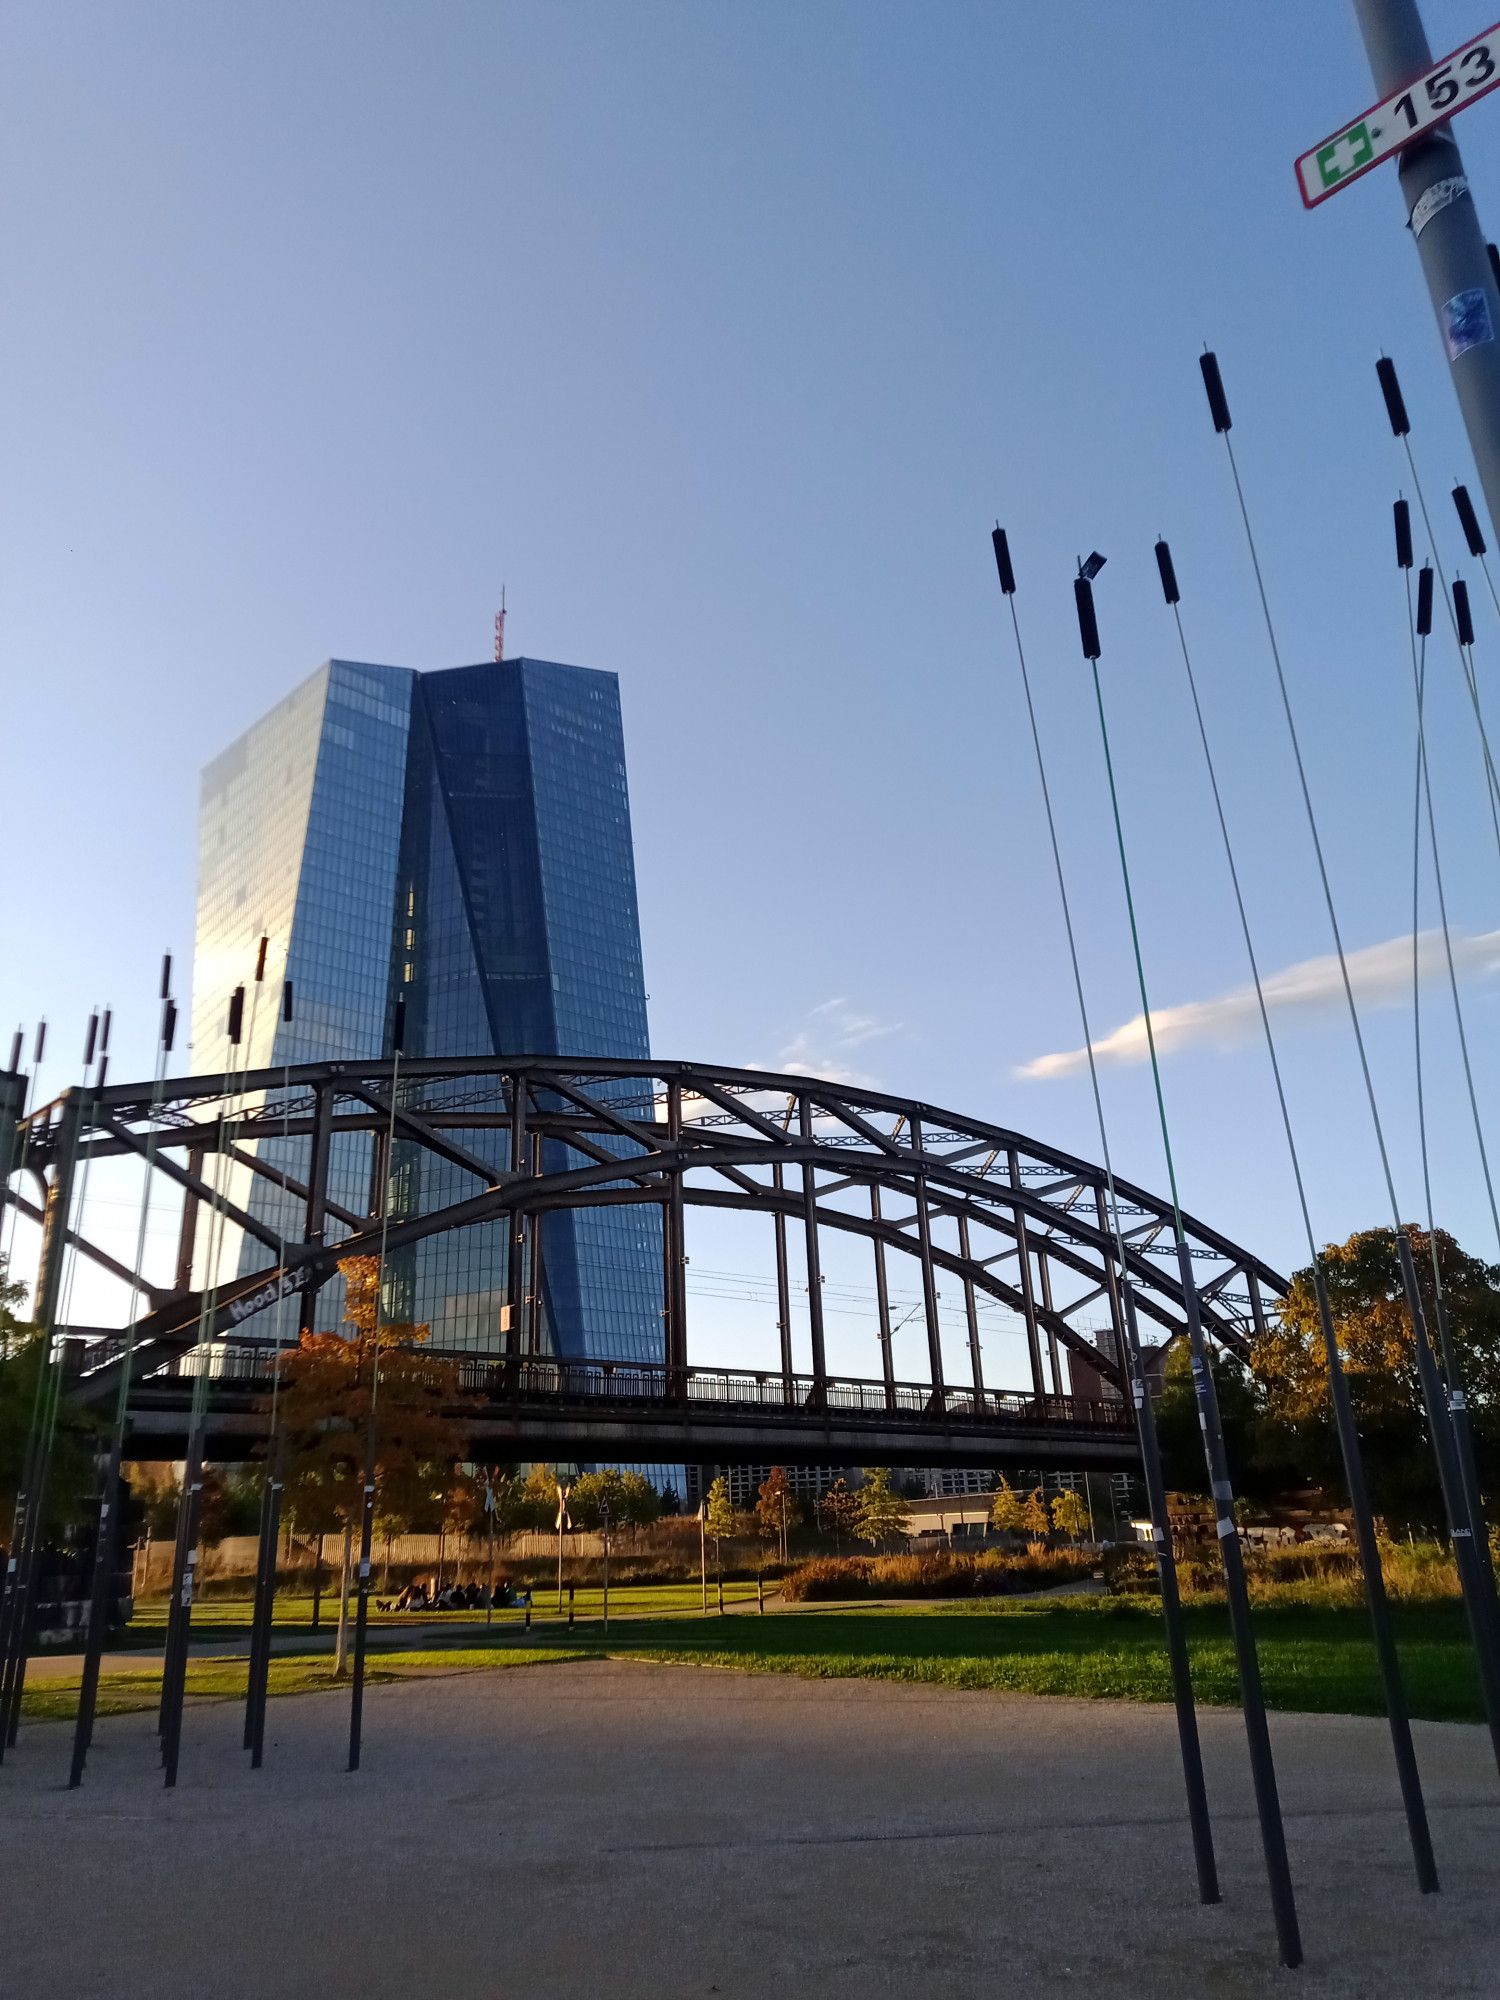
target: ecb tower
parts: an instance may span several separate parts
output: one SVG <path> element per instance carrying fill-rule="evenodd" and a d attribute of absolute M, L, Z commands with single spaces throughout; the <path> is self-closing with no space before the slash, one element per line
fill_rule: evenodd
<path fill-rule="evenodd" d="M 645 1057 L 649 1051 L 618 681 L 608 672 L 521 658 L 427 673 L 336 660 L 328 662 L 205 769 L 202 780 L 193 1007 L 194 1061 L 203 1069 L 223 1064 L 229 995 L 252 976 L 260 937 L 270 938 L 268 981 L 251 991 L 239 1057 L 252 1069 L 386 1054 L 398 994 L 403 997 L 407 1056 L 526 1055 Z M 569 1358 L 651 1362 L 662 1355 L 660 1218 L 624 1205 L 547 1214 L 528 1280 L 527 1346 Z M 500 1346 L 506 1251 L 504 1225 L 490 1222 L 427 1240 L 392 1260 L 393 1311 L 431 1326 L 435 1345 L 484 1351 Z M 398 1142 L 391 1179 L 392 1212 L 427 1212 L 474 1190 L 468 1174 Z M 358 1215 L 372 1208 L 370 1140 L 341 1135 L 329 1194 Z M 218 1275 L 252 1271 L 269 1260 L 261 1244 L 236 1237 L 217 1246 Z M 245 1173 L 237 1197 L 270 1221 L 286 1198 L 272 1182 Z M 260 1141 L 261 1158 L 297 1176 L 299 1142 Z M 502 1171 L 507 1134 L 494 1134 L 494 1166 Z M 283 977 L 293 988 L 290 1021 L 280 1003 Z M 319 1323 L 332 1323 L 338 1298 L 327 1297 Z"/>

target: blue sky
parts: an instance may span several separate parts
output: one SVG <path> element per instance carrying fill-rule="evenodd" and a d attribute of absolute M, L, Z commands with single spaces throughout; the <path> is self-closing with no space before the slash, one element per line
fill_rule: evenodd
<path fill-rule="evenodd" d="M 1137 1012 L 1097 749 L 1070 608 L 1073 558 L 1097 546 L 1106 673 L 1154 1002 L 1182 1006 L 1238 988 L 1244 968 L 1150 545 L 1171 538 L 1266 967 L 1289 967 L 1328 947 L 1222 457 L 1207 420 L 1195 358 L 1205 340 L 1220 352 L 1350 946 L 1376 947 L 1410 923 L 1412 717 L 1388 509 L 1403 476 L 1374 385 L 1377 352 L 1396 356 L 1449 561 L 1459 548 L 1445 489 L 1470 466 L 1392 171 L 1307 215 L 1291 163 L 1374 95 L 1347 5 L 889 4 L 419 4 L 75 5 L 10 7 L 0 70 L 0 233 L 9 302 L 0 330 L 0 626 L 9 809 L 0 1023 L 52 1021 L 51 1088 L 69 1081 L 89 1004 L 117 1006 L 116 1074 L 147 1069 L 159 953 L 191 953 L 197 768 L 327 655 L 428 667 L 484 658 L 503 578 L 513 651 L 613 668 L 622 676 L 654 1043 L 661 1054 L 847 1071 L 1095 1152 L 1086 1084 L 1017 1072 L 1078 1040 L 1016 673 L 987 544 L 996 517 L 1010 529 L 1100 1030 Z M 1177 1051 L 1165 1073 L 1186 1203 L 1278 1263 L 1302 1255 L 1258 1049 L 1253 1041 Z M 1347 1034 L 1334 1012 L 1287 1017 L 1285 1047 L 1322 1235 L 1385 1219 Z M 1453 920 L 1479 934 L 1500 923 L 1500 870 L 1452 652 L 1434 653 L 1433 732 Z M 1495 1255 L 1438 986 L 1432 988 L 1435 1173 L 1441 1213 L 1476 1250 Z M 1418 1213 L 1408 1016 L 1392 1008 L 1369 1021 L 1406 1210 Z M 1106 1071 L 1121 1170 L 1163 1183 L 1146 1071 Z M 1482 219 L 1500 231 L 1500 102 L 1485 102 L 1459 128 Z M 1494 979 L 1478 970 L 1466 991 L 1486 1110 L 1497 1094 Z M 1471 10 L 1427 0 L 1435 49 L 1473 31 Z M 1500 628 L 1481 591 L 1479 675 L 1494 685 Z"/>

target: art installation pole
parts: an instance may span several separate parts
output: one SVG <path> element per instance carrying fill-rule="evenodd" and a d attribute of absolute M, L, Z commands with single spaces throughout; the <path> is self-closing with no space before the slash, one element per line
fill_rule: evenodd
<path fill-rule="evenodd" d="M 401 1059 L 404 1047 L 405 999 L 400 994 L 395 1001 L 392 1040 L 391 1109 L 381 1166 L 380 1212 L 381 1234 L 376 1283 L 376 1306 L 370 1358 L 370 1391 L 362 1488 L 361 1520 L 348 1767 L 350 1773 L 359 1769 L 360 1759 L 365 1669 L 372 1562 L 373 1526 L 377 1481 L 377 1413 L 385 1268 Z"/>
<path fill-rule="evenodd" d="M 1426 1809 L 1411 1736 L 1409 1713 L 1391 1626 L 1376 1526 L 1351 1399 L 1314 1230 L 1303 1170 L 1238 867 L 1182 617 L 1178 581 L 1169 545 L 1161 538 L 1154 549 L 1165 602 L 1172 613 L 1254 991 L 1307 1246 L 1325 1352 L 1330 1395 L 1361 1562 L 1364 1589 L 1418 1885 L 1424 1895 L 1439 1888 Z M 1409 520 L 1398 511 L 1398 555 L 1410 566 Z"/>
<path fill-rule="evenodd" d="M 1500 1766 L 1500 1656 L 1492 1619 L 1492 1600 L 1476 1555 L 1473 1529 L 1460 1480 L 1451 1418 L 1431 1346 L 1410 1243 L 1401 1212 L 1382 1118 L 1349 969 L 1319 825 L 1250 516 L 1231 435 L 1232 421 L 1216 355 L 1206 349 L 1198 359 L 1214 431 L 1223 441 L 1260 606 L 1277 693 L 1285 724 L 1354 1044 L 1391 1217 L 1403 1293 L 1412 1329 L 1415 1361 L 1480 1675 L 1493 1747 Z M 1388 381 L 1388 364 L 1381 363 L 1382 386 Z"/>
<path fill-rule="evenodd" d="M 1081 570 L 1074 587 L 1082 651 L 1090 666 L 1125 901 L 1172 1206 L 1181 1287 L 1198 1416 L 1214 1503 L 1253 1785 L 1267 1876 L 1282 1963 L 1291 1969 L 1302 1963 L 1302 1950 L 1242 1552 L 1233 1515 L 1234 1496 L 1208 1347 L 1202 1326 L 1196 1283 L 1179 1201 L 1173 1153 L 1152 1020 L 1099 671 L 1101 651 L 1089 577 Z"/>
<path fill-rule="evenodd" d="M 1100 1231 L 1114 1236 L 1114 1261 L 1105 1251 L 1103 1258 L 1119 1365 L 1128 1388 L 1152 1524 L 1153 1548 L 1161 1591 L 1164 1628 L 1200 1901 L 1210 1905 L 1220 1900 L 1213 1836 L 1206 1795 L 1201 1749 L 1154 1411 L 1143 1367 L 1111 1161 L 1109 1139 L 1067 883 L 1052 804 L 1050 784 L 1015 602 L 1016 581 L 1006 533 L 997 525 L 991 539 L 1000 585 L 1008 605 L 1043 802 L 1079 1017 L 1086 1052 L 1105 1180 L 1096 1196 Z"/>
<path fill-rule="evenodd" d="M 1500 295 L 1452 127 L 1443 123 L 1404 149 L 1399 156 L 1398 176 L 1411 231 L 1421 262 L 1492 523 L 1500 530 Z M 1380 99 L 1392 96 L 1433 64 L 1431 50 L 1415 0 L 1354 0 L 1355 12 Z"/>
<path fill-rule="evenodd" d="M 84 1658 L 68 1788 L 80 1786 L 92 1737 L 119 1528 L 119 1501 L 134 1347 L 133 1318 L 123 1354 L 112 1439 L 107 1460 L 97 1521 Z M 159 995 L 162 1009 L 134 1268 L 139 1281 L 144 1279 L 149 1215 L 159 1131 L 158 1115 L 168 1059 L 175 1039 L 176 1008 L 171 996 L 171 955 L 163 958 Z"/>

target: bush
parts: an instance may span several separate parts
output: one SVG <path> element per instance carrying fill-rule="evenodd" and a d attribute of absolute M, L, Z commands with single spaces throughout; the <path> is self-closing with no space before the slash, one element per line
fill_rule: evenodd
<path fill-rule="evenodd" d="M 1060 1550 L 1036 1555 L 989 1551 L 979 1554 L 937 1552 L 914 1555 L 815 1559 L 793 1566 L 782 1581 L 782 1596 L 791 1602 L 893 1597 L 960 1597 L 1009 1594 L 1041 1589 L 1081 1579 L 1093 1573 L 1094 1558 L 1076 1550 Z"/>
<path fill-rule="evenodd" d="M 1324 1609 L 1363 1604 L 1363 1573 L 1357 1549 L 1350 1543 L 1315 1542 L 1282 1547 L 1244 1549 L 1244 1562 L 1250 1597 L 1254 1603 Z M 1389 1597 L 1406 1602 L 1427 1602 L 1455 1597 L 1460 1589 L 1451 1552 L 1437 1543 L 1381 1542 L 1382 1569 Z M 1217 1543 L 1194 1543 L 1178 1552 L 1177 1567 L 1180 1590 L 1184 1602 L 1224 1600 L 1224 1574 Z M 1158 1587 L 1154 1557 L 1149 1546 L 1112 1548 L 1104 1558 L 1105 1585 L 1111 1594 L 1125 1596 L 1156 1594 Z"/>

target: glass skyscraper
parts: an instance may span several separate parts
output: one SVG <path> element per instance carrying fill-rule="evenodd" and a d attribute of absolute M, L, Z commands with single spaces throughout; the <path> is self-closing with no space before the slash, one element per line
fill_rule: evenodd
<path fill-rule="evenodd" d="M 271 938 L 271 975 L 247 1006 L 240 1058 L 253 1068 L 385 1054 L 397 992 L 405 995 L 407 1055 L 645 1056 L 649 1053 L 618 683 L 612 674 L 553 662 L 523 659 L 435 672 L 330 661 L 203 772 L 193 1007 L 195 1068 L 222 1065 L 229 994 L 252 975 L 259 937 Z M 655 1213 L 626 1206 L 549 1214 L 528 1257 L 526 1345 L 567 1356 L 652 1362 L 661 1355 L 661 1226 Z M 483 1350 L 499 1346 L 506 1284 L 504 1225 L 486 1224 L 436 1237 L 393 1261 L 393 1312 L 430 1325 L 435 1345 Z M 474 1192 L 472 1177 L 411 1146 L 396 1145 L 392 1170 L 393 1212 L 424 1212 Z M 331 1195 L 358 1215 L 372 1208 L 370 1141 L 346 1135 L 332 1163 Z M 289 1236 L 301 1231 L 275 1184 L 233 1168 L 235 1197 Z M 200 1273 L 253 1270 L 270 1259 L 263 1245 L 237 1236 L 200 1248 Z M 294 988 L 293 1020 L 281 1019 L 281 974 Z M 261 1142 L 267 1164 L 282 1165 L 283 1141 Z M 503 1132 L 492 1145 L 497 1172 L 508 1162 Z M 581 1164 L 557 1146 L 546 1167 Z M 296 1146 L 287 1144 L 284 1164 L 297 1174 Z"/>

